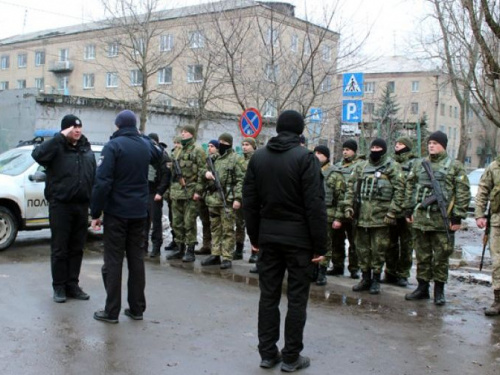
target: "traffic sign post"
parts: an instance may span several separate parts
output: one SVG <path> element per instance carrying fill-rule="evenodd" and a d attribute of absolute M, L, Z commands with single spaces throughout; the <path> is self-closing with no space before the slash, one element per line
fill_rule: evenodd
<path fill-rule="evenodd" d="M 247 108 L 243 113 L 240 118 L 239 125 L 241 133 L 244 137 L 249 137 L 256 138 L 262 129 L 262 119 L 261 115 L 257 109 L 253 108 Z"/>
<path fill-rule="evenodd" d="M 343 75 L 343 96 L 350 97 L 359 97 L 363 96 L 364 86 L 364 73 L 347 73 Z"/>
<path fill-rule="evenodd" d="M 345 123 L 358 123 L 362 121 L 362 100 L 343 100 L 342 113 L 342 121 Z"/>

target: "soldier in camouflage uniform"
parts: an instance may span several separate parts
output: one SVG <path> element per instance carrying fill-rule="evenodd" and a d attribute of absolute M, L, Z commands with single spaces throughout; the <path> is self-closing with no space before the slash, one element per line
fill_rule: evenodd
<path fill-rule="evenodd" d="M 170 197 L 170 186 L 163 196 L 163 197 L 167 203 L 168 207 L 168 216 L 171 229 L 172 240 L 164 249 L 168 251 L 177 251 L 178 247 L 175 238 L 175 233 L 173 229 L 173 224 L 172 201 Z M 181 140 L 183 139 L 179 136 L 175 136 L 173 140 L 174 146 L 171 150 L 171 155 L 173 155 L 177 149 L 181 149 L 182 147 Z M 172 172 L 172 160 L 168 163 L 168 167 Z"/>
<path fill-rule="evenodd" d="M 202 255 L 211 254 L 212 241 L 209 211 L 208 207 L 205 201 L 207 191 L 205 189 L 198 202 L 199 204 L 199 216 L 202 223 L 203 237 L 203 247 L 194 253 Z M 217 158 L 218 154 L 219 143 L 218 140 L 211 140 L 208 144 L 208 156 L 214 160 Z"/>
<path fill-rule="evenodd" d="M 369 290 L 370 294 L 378 294 L 380 290 L 380 279 L 382 268 L 384 264 L 384 256 L 389 246 L 389 225 L 395 225 L 397 216 L 402 209 L 404 184 L 401 168 L 393 159 L 386 155 L 387 149 L 385 140 L 378 138 L 372 142 L 369 160 L 358 163 L 355 167 L 348 182 L 348 187 L 346 195 L 346 217 L 357 217 L 355 239 L 360 267 L 362 272 L 362 280 L 353 287 L 353 291 L 360 291 Z"/>
<path fill-rule="evenodd" d="M 482 229 L 490 224 L 490 253 L 493 261 L 492 280 L 492 284 L 494 291 L 494 302 L 485 312 L 485 316 L 495 316 L 500 315 L 500 157 L 497 157 L 486 169 L 480 180 L 477 194 L 475 198 L 475 215 L 477 226 Z M 487 217 L 486 210 L 488 201 L 490 201 L 490 218 Z M 489 224 L 486 220 L 490 220 Z"/>
<path fill-rule="evenodd" d="M 244 210 L 240 209 L 235 212 L 236 220 L 235 219 L 236 227 L 236 248 L 233 254 L 233 260 L 239 260 L 243 258 L 243 250 L 245 239 L 245 225 L 244 220 L 243 211 Z M 240 159 L 240 163 L 245 175 L 247 169 L 248 163 L 251 157 L 255 151 L 257 147 L 255 139 L 250 137 L 243 138 L 242 145 L 243 155 Z M 250 257 L 251 263 L 256 263 L 257 254 L 252 252 Z"/>
<path fill-rule="evenodd" d="M 412 265 L 412 260 L 413 246 L 411 225 L 406 222 L 403 210 L 396 218 L 398 224 L 390 227 L 390 246 L 385 255 L 385 265 L 386 263 L 384 283 L 394 284 L 401 287 L 406 287 L 410 276 L 410 272 Z M 417 158 L 411 151 L 412 147 L 412 140 L 407 137 L 401 137 L 396 140 L 394 160 L 399 163 L 403 172 L 405 181 L 408 174 Z"/>
<path fill-rule="evenodd" d="M 239 161 L 239 157 L 232 149 L 233 138 L 229 133 L 224 133 L 219 136 L 219 156 L 214 163 L 215 172 L 219 179 L 225 199 L 226 208 L 220 193 L 216 188 L 215 183 L 215 177 L 213 172 L 206 169 L 204 174 L 206 182 L 210 187 L 205 199 L 206 203 L 209 208 L 211 229 L 212 231 L 212 254 L 200 263 L 203 266 L 216 265 L 220 264 L 220 269 L 227 269 L 232 267 L 232 258 L 235 245 L 235 210 L 241 209 L 242 193 L 242 187 L 244 175 L 242 167 Z"/>
<path fill-rule="evenodd" d="M 330 150 L 325 146 L 319 145 L 314 148 L 314 153 L 320 162 L 324 179 L 325 193 L 325 201 L 327 212 L 327 231 L 328 235 L 327 244 L 327 251 L 325 255 L 325 259 L 319 263 L 318 276 L 316 280 L 316 285 L 322 286 L 327 284 L 326 272 L 332 256 L 332 245 L 334 229 L 340 229 L 342 225 L 341 220 L 344 216 L 343 203 L 346 185 L 341 171 L 337 167 L 330 165 Z"/>
<path fill-rule="evenodd" d="M 342 217 L 337 217 L 341 225 L 334 229 L 333 234 L 332 257 L 333 269 L 327 272 L 328 275 L 340 276 L 344 274 L 345 255 L 345 241 L 347 237 L 349 243 L 348 254 L 348 259 L 349 263 L 348 268 L 351 278 L 356 279 L 360 278 L 358 272 L 359 268 L 353 229 L 352 220 Z M 363 160 L 357 156 L 357 144 L 355 140 L 349 139 L 344 142 L 342 146 L 343 160 L 335 164 L 336 168 L 342 173 L 346 184 L 356 164 Z"/>
<path fill-rule="evenodd" d="M 448 278 L 449 258 L 454 248 L 454 232 L 460 229 L 462 219 L 466 218 L 470 197 L 470 185 L 464 167 L 459 161 L 454 161 L 448 156 L 446 149 L 448 140 L 445 133 L 438 131 L 429 135 L 428 146 L 429 156 L 414 163 L 412 169 L 407 177 L 405 197 L 405 213 L 408 223 L 412 223 L 414 234 L 414 241 L 417 263 L 417 273 L 418 287 L 411 293 L 404 297 L 409 300 L 429 299 L 429 282 L 434 279 L 434 304 L 439 305 L 445 305 L 444 285 Z M 431 186 L 431 179 L 423 166 L 423 160 L 429 160 L 435 179 L 439 184 L 443 193 L 449 221 L 449 228 L 445 227 L 438 204 L 435 199 L 436 193 Z"/>
<path fill-rule="evenodd" d="M 173 155 L 172 182 L 170 192 L 170 197 L 172 201 L 173 217 L 173 226 L 179 248 L 175 253 L 167 257 L 168 260 L 182 259 L 183 262 L 195 262 L 194 248 L 197 241 L 197 224 L 196 220 L 198 214 L 196 201 L 200 198 L 203 190 L 203 181 L 202 171 L 205 169 L 206 157 L 204 150 L 195 144 L 194 136 L 196 132 L 194 126 L 187 125 L 182 128 L 181 134 L 182 140 L 181 139 L 182 148 L 175 151 Z M 176 162 L 180 168 L 182 176 L 177 173 L 175 166 Z"/>

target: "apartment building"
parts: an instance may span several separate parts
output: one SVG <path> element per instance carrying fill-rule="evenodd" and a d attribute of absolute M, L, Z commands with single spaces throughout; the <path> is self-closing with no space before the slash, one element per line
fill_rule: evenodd
<path fill-rule="evenodd" d="M 0 40 L 0 90 L 19 88 L 35 88 L 45 93 L 118 100 L 184 108 L 203 114 L 203 110 L 239 114 L 247 107 L 257 107 L 265 118 L 275 118 L 280 110 L 294 108 L 307 115 L 309 108 L 325 106 L 334 101 L 332 82 L 336 74 L 336 60 L 339 34 L 295 17 L 293 5 L 285 3 L 261 2 L 250 0 L 226 0 L 218 2 L 157 12 L 149 15 L 150 21 L 146 22 L 143 17 L 136 17 L 136 22 L 124 17 L 16 36 Z"/>

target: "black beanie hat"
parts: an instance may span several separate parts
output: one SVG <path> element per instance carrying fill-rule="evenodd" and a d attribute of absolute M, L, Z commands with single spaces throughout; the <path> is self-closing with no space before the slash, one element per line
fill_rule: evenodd
<path fill-rule="evenodd" d="M 330 151 L 328 147 L 323 145 L 319 145 L 314 148 L 314 152 L 318 152 L 322 154 L 329 160 L 330 158 Z"/>
<path fill-rule="evenodd" d="M 233 136 L 230 134 L 226 132 L 224 133 L 222 133 L 218 138 L 220 144 L 220 141 L 224 141 L 228 143 L 229 145 L 233 145 Z"/>
<path fill-rule="evenodd" d="M 303 116 L 296 111 L 292 110 L 286 110 L 279 115 L 276 128 L 277 134 L 283 131 L 287 131 L 295 133 L 299 135 L 303 133 L 305 125 Z"/>
<path fill-rule="evenodd" d="M 208 144 L 212 144 L 217 150 L 219 147 L 219 141 L 215 139 L 214 140 L 210 140 L 208 143 Z"/>
<path fill-rule="evenodd" d="M 348 139 L 350 140 L 347 140 L 343 143 L 342 148 L 347 148 L 355 152 L 357 152 L 357 150 L 358 146 L 356 141 L 352 139 Z"/>
<path fill-rule="evenodd" d="M 437 142 L 438 143 L 443 146 L 444 149 L 448 148 L 447 147 L 448 139 L 446 134 L 440 131 L 436 131 L 429 136 L 428 141 L 428 142 L 432 140 Z"/>
<path fill-rule="evenodd" d="M 386 141 L 380 138 L 377 138 L 373 140 L 370 147 L 377 146 L 382 148 L 384 155 L 387 151 L 387 146 Z"/>
<path fill-rule="evenodd" d="M 122 110 L 117 116 L 115 120 L 115 124 L 118 128 L 131 127 L 136 127 L 137 121 L 137 119 L 135 113 L 130 110 Z"/>
<path fill-rule="evenodd" d="M 158 144 L 159 144 L 159 138 L 157 133 L 152 133 L 148 134 L 148 137 L 153 140 Z"/>
<path fill-rule="evenodd" d="M 62 120 L 61 121 L 61 130 L 64 130 L 72 126 L 82 126 L 82 123 L 80 119 L 74 115 L 70 114 L 65 116 L 64 116 Z"/>

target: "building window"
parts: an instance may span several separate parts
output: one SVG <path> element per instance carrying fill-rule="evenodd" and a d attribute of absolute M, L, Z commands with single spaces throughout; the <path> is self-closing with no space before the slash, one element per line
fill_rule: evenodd
<path fill-rule="evenodd" d="M 189 44 L 190 48 L 194 49 L 199 48 L 203 48 L 204 46 L 204 35 L 202 31 L 200 30 L 195 30 L 197 31 L 190 32 L 189 35 Z"/>
<path fill-rule="evenodd" d="M 107 88 L 111 88 L 118 87 L 118 73 L 116 72 L 107 72 L 106 75 L 106 86 Z"/>
<path fill-rule="evenodd" d="M 190 82 L 202 82 L 203 78 L 203 65 L 188 65 L 187 77 L 187 81 Z"/>
<path fill-rule="evenodd" d="M 96 55 L 95 49 L 95 45 L 93 44 L 89 44 L 91 45 L 86 45 L 84 49 L 84 59 L 86 60 L 90 60 L 95 59 Z"/>
<path fill-rule="evenodd" d="M 18 68 L 26 68 L 27 64 L 27 54 L 25 53 L 21 53 L 23 54 L 18 54 Z"/>
<path fill-rule="evenodd" d="M 45 64 L 45 51 L 36 51 L 35 54 L 35 66 L 41 66 Z"/>
<path fill-rule="evenodd" d="M 172 84 L 172 67 L 164 67 L 158 71 L 158 84 Z"/>
<path fill-rule="evenodd" d="M 310 55 L 311 53 L 311 43 L 309 39 L 307 37 L 304 42 L 304 55 Z"/>
<path fill-rule="evenodd" d="M 69 49 L 65 48 L 66 49 L 60 49 L 59 52 L 59 61 L 62 62 L 68 61 L 69 57 Z"/>
<path fill-rule="evenodd" d="M 412 102 L 411 105 L 411 114 L 415 115 L 419 113 L 419 103 L 417 102 Z"/>
<path fill-rule="evenodd" d="M 440 104 L 440 114 L 441 116 L 445 116 L 445 104 Z"/>
<path fill-rule="evenodd" d="M 272 45 L 272 46 L 277 47 L 278 45 L 279 37 L 279 33 L 277 29 L 270 27 L 267 28 L 265 43 L 269 46 Z"/>
<path fill-rule="evenodd" d="M 138 86 L 142 85 L 143 81 L 143 76 L 141 71 L 137 69 L 135 69 L 130 71 L 130 84 L 133 86 Z"/>
<path fill-rule="evenodd" d="M 117 57 L 119 52 L 119 46 L 118 42 L 109 42 L 107 46 L 107 56 L 110 57 Z"/>
<path fill-rule="evenodd" d="M 466 156 L 464 160 L 464 162 L 466 165 L 470 165 L 471 163 L 471 158 L 470 156 Z"/>
<path fill-rule="evenodd" d="M 279 71 L 279 66 L 277 65 L 270 64 L 266 64 L 265 71 L 265 79 L 270 82 L 277 82 Z"/>
<path fill-rule="evenodd" d="M 7 55 L 2 55 L 0 59 L 0 66 L 2 70 L 8 69 L 10 66 L 10 57 Z"/>
<path fill-rule="evenodd" d="M 83 77 L 83 89 L 93 89 L 94 87 L 94 74 L 92 73 L 88 74 L 84 74 Z"/>
<path fill-rule="evenodd" d="M 371 115 L 374 113 L 375 105 L 373 102 L 367 102 L 363 103 L 363 114 L 370 115 Z"/>
<path fill-rule="evenodd" d="M 165 35 L 161 35 L 160 38 L 160 50 L 161 52 L 165 52 L 169 51 L 173 49 L 173 35 L 171 34 L 167 34 Z"/>
<path fill-rule="evenodd" d="M 58 82 L 58 90 L 61 91 L 66 91 L 68 88 L 68 82 L 69 80 L 67 76 L 61 76 L 63 77 L 59 77 Z"/>
<path fill-rule="evenodd" d="M 458 107 L 454 107 L 454 117 L 457 118 L 458 118 Z"/>
<path fill-rule="evenodd" d="M 138 55 L 144 56 L 145 52 L 145 43 L 143 38 L 137 38 L 139 39 L 134 39 L 133 44 L 134 53 Z"/>
<path fill-rule="evenodd" d="M 387 89 L 390 94 L 391 94 L 395 92 L 395 82 L 393 81 L 389 81 L 387 84 Z"/>
<path fill-rule="evenodd" d="M 264 103 L 263 112 L 263 116 L 266 117 L 277 117 L 277 104 L 276 100 L 272 99 L 267 99 Z"/>
<path fill-rule="evenodd" d="M 453 138 L 456 139 L 457 137 L 457 128 L 454 128 L 453 131 Z"/>
<path fill-rule="evenodd" d="M 450 104 L 449 109 L 449 117 L 453 117 L 453 108 Z"/>
<path fill-rule="evenodd" d="M 188 107 L 193 108 L 199 108 L 200 106 L 199 99 L 197 98 L 189 98 L 187 101 L 187 103 Z"/>
<path fill-rule="evenodd" d="M 365 82 L 365 93 L 374 93 L 375 91 L 375 82 Z"/>
<path fill-rule="evenodd" d="M 291 47 L 290 47 L 292 52 L 296 53 L 298 50 L 298 43 L 299 39 L 297 35 L 295 33 L 291 38 Z"/>
<path fill-rule="evenodd" d="M 35 88 L 39 90 L 44 90 L 44 78 L 35 78 Z"/>
<path fill-rule="evenodd" d="M 419 92 L 419 81 L 412 81 L 411 86 L 411 91 L 414 92 Z"/>
<path fill-rule="evenodd" d="M 9 82 L 7 81 L 0 81 L 0 91 L 7 90 L 9 89 Z"/>
<path fill-rule="evenodd" d="M 17 88 L 20 89 L 25 89 L 26 87 L 26 80 L 24 79 L 19 79 L 21 80 L 17 80 Z"/>
<path fill-rule="evenodd" d="M 321 92 L 330 92 L 331 90 L 331 78 L 330 76 L 326 76 L 321 83 L 320 88 Z"/>
<path fill-rule="evenodd" d="M 332 49 L 330 46 L 324 45 L 323 44 L 322 51 L 322 57 L 323 61 L 327 61 L 327 62 L 331 61 L 331 55 Z"/>

